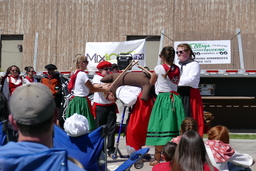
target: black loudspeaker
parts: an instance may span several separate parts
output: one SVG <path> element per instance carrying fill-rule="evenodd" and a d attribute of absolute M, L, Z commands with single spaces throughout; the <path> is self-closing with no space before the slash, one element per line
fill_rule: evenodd
<path fill-rule="evenodd" d="M 119 54 L 117 57 L 117 62 L 119 69 L 119 70 L 123 70 L 124 69 L 130 64 L 133 59 L 132 54 Z"/>

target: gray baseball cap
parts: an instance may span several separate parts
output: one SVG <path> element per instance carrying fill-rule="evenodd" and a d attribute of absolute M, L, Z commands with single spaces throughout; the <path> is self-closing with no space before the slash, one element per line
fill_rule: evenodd
<path fill-rule="evenodd" d="M 17 88 L 16 89 L 11 96 L 10 103 L 10 109 L 11 113 L 18 124 L 19 123 L 25 125 L 35 125 L 43 122 L 50 118 L 50 117 L 54 115 L 55 109 L 55 102 L 51 93 L 48 87 L 40 83 L 33 83 L 29 84 L 26 84 L 21 86 Z"/>

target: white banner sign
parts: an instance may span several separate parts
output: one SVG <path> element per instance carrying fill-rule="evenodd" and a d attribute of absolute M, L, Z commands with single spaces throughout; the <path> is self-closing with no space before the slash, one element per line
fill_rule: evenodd
<path fill-rule="evenodd" d="M 129 41 L 121 42 L 87 42 L 86 45 L 85 55 L 86 55 L 89 61 L 88 67 L 87 67 L 89 71 L 93 71 L 97 70 L 96 67 L 99 63 L 105 60 L 106 61 L 117 64 L 117 57 L 120 53 L 124 53 L 131 54 L 134 60 L 138 60 L 140 65 L 144 67 L 146 59 L 145 52 L 145 39 L 140 39 L 138 40 Z M 137 67 L 133 67 L 133 70 L 142 70 Z"/>
<path fill-rule="evenodd" d="M 197 61 L 201 64 L 230 64 L 231 62 L 231 53 L 230 40 L 214 40 L 210 41 L 190 41 L 174 42 L 174 47 L 176 51 L 178 45 L 182 43 L 186 43 L 190 45 L 192 49 L 195 54 L 196 58 L 194 59 Z M 175 60 L 177 63 L 177 60 L 178 56 L 176 55 Z"/>

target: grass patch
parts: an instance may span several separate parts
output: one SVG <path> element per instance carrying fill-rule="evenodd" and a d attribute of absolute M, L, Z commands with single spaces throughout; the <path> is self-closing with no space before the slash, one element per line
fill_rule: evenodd
<path fill-rule="evenodd" d="M 256 139 L 256 135 L 248 134 L 230 134 L 230 139 Z"/>
<path fill-rule="evenodd" d="M 250 134 L 229 134 L 231 140 L 232 139 L 256 139 L 256 135 Z M 207 138 L 207 134 L 204 134 L 204 138 Z"/>

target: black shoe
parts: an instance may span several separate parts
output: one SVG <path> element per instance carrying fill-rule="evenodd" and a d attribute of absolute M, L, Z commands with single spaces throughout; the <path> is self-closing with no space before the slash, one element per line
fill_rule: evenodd
<path fill-rule="evenodd" d="M 107 152 L 109 157 L 113 154 L 115 153 L 115 148 L 114 148 L 110 150 L 107 151 L 109 152 Z"/>
<path fill-rule="evenodd" d="M 149 154 L 145 154 L 143 157 L 142 161 L 145 162 L 149 162 L 151 159 L 151 155 Z"/>

